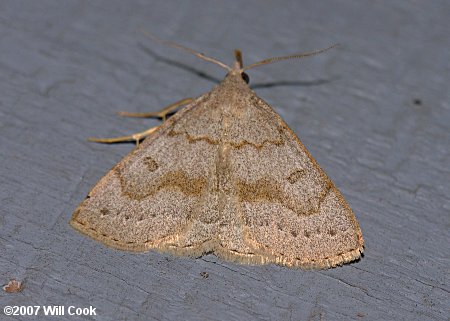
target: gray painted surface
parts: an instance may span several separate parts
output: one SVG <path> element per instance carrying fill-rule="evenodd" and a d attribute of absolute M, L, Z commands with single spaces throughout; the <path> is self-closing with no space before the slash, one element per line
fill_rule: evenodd
<path fill-rule="evenodd" d="M 0 293 L 0 307 L 8 305 L 59 305 L 97 308 L 97 316 L 66 318 L 80 320 L 449 320 L 450 292 L 450 46 L 448 34 L 450 5 L 448 1 L 310 1 L 277 3 L 269 1 L 164 1 L 1 1 L 0 12 L 0 282 L 16 278 L 26 283 L 21 294 Z M 74 209 L 100 177 L 133 148 L 133 144 L 103 145 L 86 142 L 88 136 L 114 136 L 136 132 L 159 123 L 155 120 L 123 119 L 113 113 L 119 110 L 152 111 L 182 98 L 196 96 L 210 90 L 225 73 L 215 66 L 149 41 L 135 30 L 141 26 L 166 39 L 174 40 L 230 63 L 233 48 L 241 48 L 248 63 L 272 56 L 320 48 L 339 41 L 341 48 L 317 57 L 267 66 L 249 72 L 256 92 L 280 113 L 347 198 L 359 219 L 366 243 L 366 255 L 360 262 L 327 271 L 302 271 L 273 266 L 242 266 L 222 261 L 211 255 L 197 259 L 181 258 L 150 252 L 139 255 L 110 249 L 77 233 L 67 224 Z M 49 320 L 44 317 L 6 317 L 1 313 L 0 320 Z"/>

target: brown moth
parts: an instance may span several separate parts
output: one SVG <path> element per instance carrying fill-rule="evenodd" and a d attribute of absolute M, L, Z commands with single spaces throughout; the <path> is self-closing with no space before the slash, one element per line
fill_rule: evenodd
<path fill-rule="evenodd" d="M 236 51 L 236 61 L 231 68 L 217 60 L 171 42 L 157 40 L 184 50 L 227 69 L 228 73 L 223 81 L 209 92 L 195 99 L 184 100 L 168 107 L 157 113 L 139 114 L 121 113 L 126 116 L 159 116 L 165 120 L 161 125 L 141 133 L 114 139 L 92 139 L 101 142 L 113 142 L 147 137 L 140 145 L 122 160 L 100 180 L 75 211 L 70 223 L 77 230 L 116 249 L 135 251 L 155 250 L 196 257 L 211 252 L 224 259 L 247 264 L 264 264 L 273 263 L 290 267 L 309 268 L 329 268 L 358 259 L 363 252 L 364 243 L 359 225 L 352 211 L 341 194 L 293 132 L 274 110 L 248 87 L 246 69 L 280 60 L 310 56 L 329 49 L 298 55 L 272 58 L 244 67 L 240 51 Z M 187 102 L 185 107 L 165 121 L 166 114 Z"/>

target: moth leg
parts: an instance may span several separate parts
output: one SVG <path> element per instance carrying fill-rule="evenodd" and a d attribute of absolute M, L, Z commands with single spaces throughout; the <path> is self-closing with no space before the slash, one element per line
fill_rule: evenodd
<path fill-rule="evenodd" d="M 88 138 L 88 141 L 102 143 L 114 143 L 131 141 L 135 141 L 138 146 L 140 141 L 141 140 L 147 136 L 151 135 L 154 131 L 156 131 L 159 126 L 155 126 L 155 127 L 150 128 L 142 132 L 135 133 L 127 136 L 123 136 L 114 138 Z"/>
<path fill-rule="evenodd" d="M 118 115 L 128 117 L 150 118 L 152 117 L 157 118 L 161 118 L 164 122 L 166 119 L 168 114 L 172 113 L 174 111 L 181 106 L 188 104 L 193 101 L 193 98 L 187 98 L 176 102 L 156 112 L 142 113 L 124 112 L 122 111 L 117 113 Z"/>
<path fill-rule="evenodd" d="M 152 117 L 161 118 L 164 122 L 169 114 L 174 111 L 181 106 L 188 104 L 194 100 L 193 98 L 185 98 L 170 105 L 156 112 L 142 113 L 122 112 L 118 112 L 118 115 L 127 117 L 131 117 L 148 118 Z M 135 133 L 130 135 L 112 138 L 88 138 L 88 141 L 94 142 L 105 143 L 115 143 L 131 141 L 136 141 L 136 144 L 139 145 L 140 140 L 153 133 L 159 126 L 158 126 L 147 129 L 146 131 Z"/>

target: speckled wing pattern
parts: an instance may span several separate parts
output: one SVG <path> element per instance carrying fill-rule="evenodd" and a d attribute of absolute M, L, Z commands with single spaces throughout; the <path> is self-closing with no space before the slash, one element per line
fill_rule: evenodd
<path fill-rule="evenodd" d="M 263 264 L 270 263 L 303 268 L 327 268 L 358 259 L 363 250 L 363 241 L 360 229 L 353 213 L 337 189 L 295 135 L 272 108 L 257 96 L 240 77 L 228 75 L 223 82 L 163 123 L 158 130 L 103 177 L 76 210 L 70 224 L 80 231 L 115 248 L 138 251 L 153 249 L 182 255 L 199 256 L 210 251 L 225 259 L 244 263 Z"/>

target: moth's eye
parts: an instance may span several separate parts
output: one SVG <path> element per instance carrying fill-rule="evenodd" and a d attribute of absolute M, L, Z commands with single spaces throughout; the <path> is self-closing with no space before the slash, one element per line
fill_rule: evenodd
<path fill-rule="evenodd" d="M 242 72 L 241 75 L 243 80 L 248 84 L 249 82 L 249 76 L 244 72 Z"/>

